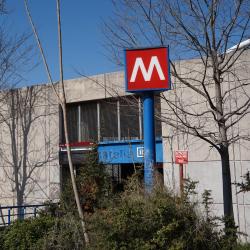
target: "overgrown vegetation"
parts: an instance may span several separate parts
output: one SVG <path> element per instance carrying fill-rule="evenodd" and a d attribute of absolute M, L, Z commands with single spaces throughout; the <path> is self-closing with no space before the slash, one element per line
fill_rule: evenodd
<path fill-rule="evenodd" d="M 205 213 L 201 211 L 199 204 L 191 198 L 196 194 L 195 189 L 196 183 L 187 179 L 183 194 L 180 198 L 161 184 L 157 184 L 151 194 L 145 194 L 143 187 L 137 175 L 132 176 L 126 185 L 124 192 L 115 195 L 110 192 L 109 179 L 103 167 L 95 163 L 95 155 L 90 155 L 89 165 L 82 168 L 78 173 L 77 182 L 81 199 L 81 203 L 84 209 L 91 246 L 85 247 L 80 221 L 71 195 L 72 191 L 70 185 L 66 188 L 59 205 L 48 204 L 48 209 L 42 212 L 39 217 L 15 223 L 1 232 L 0 243 L 2 249 L 74 249 L 101 250 L 106 249 L 133 250 L 190 249 L 194 250 L 233 249 L 250 249 L 248 245 L 238 245 L 235 236 L 236 228 L 232 227 L 231 232 L 225 231 L 219 226 L 223 222 L 212 215 L 210 206 L 214 203 L 211 197 L 211 191 L 205 190 L 203 194 L 203 205 Z"/>
<path fill-rule="evenodd" d="M 1 232 L 1 249 L 11 250 L 22 249 L 36 249 L 37 244 L 39 243 L 49 230 L 51 228 L 54 226 L 56 219 L 50 216 L 43 216 L 33 219 L 28 219 L 24 221 L 18 221 Z"/>
<path fill-rule="evenodd" d="M 151 195 L 145 195 L 142 189 L 132 189 L 128 190 L 106 210 L 100 211 L 94 215 L 92 232 L 93 242 L 92 248 L 95 249 L 218 249 L 220 240 L 219 236 L 212 227 L 201 218 L 197 214 L 192 203 L 187 203 L 183 200 L 170 194 L 164 187 L 157 187 Z"/>
<path fill-rule="evenodd" d="M 77 169 L 77 175 L 76 180 L 79 194 L 82 208 L 85 214 L 93 213 L 97 208 L 104 206 L 106 201 L 108 200 L 108 196 L 111 195 L 111 185 L 110 178 L 105 170 L 104 166 L 98 163 L 97 159 L 98 155 L 96 150 L 95 150 L 88 154 L 86 160 L 86 164 L 79 169 Z M 64 211 L 68 211 L 72 212 L 72 209 L 76 208 L 75 202 L 73 194 L 73 190 L 70 181 L 65 185 L 64 191 L 61 197 L 61 206 Z"/>

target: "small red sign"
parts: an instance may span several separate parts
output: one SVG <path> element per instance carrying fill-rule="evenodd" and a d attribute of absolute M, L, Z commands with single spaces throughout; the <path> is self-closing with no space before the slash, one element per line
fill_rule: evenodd
<path fill-rule="evenodd" d="M 179 151 L 175 151 L 174 153 L 175 157 L 175 163 L 178 164 L 187 164 L 188 162 L 188 151 L 180 150 Z"/>
<path fill-rule="evenodd" d="M 170 89 L 170 84 L 169 61 L 169 53 L 167 47 L 156 47 L 158 48 L 137 49 L 125 50 L 126 66 L 126 91 L 131 92 L 144 91 L 161 90 L 165 90 Z"/>

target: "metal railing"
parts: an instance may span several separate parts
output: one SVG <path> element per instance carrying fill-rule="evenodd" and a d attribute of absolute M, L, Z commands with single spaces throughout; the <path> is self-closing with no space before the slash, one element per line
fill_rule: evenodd
<path fill-rule="evenodd" d="M 21 220 L 32 217 L 36 217 L 38 214 L 39 210 L 40 210 L 49 206 L 45 204 L 41 204 L 43 205 L 33 205 L 13 206 L 1 206 L 0 204 L 0 226 L 7 226 L 9 225 L 18 219 Z"/>

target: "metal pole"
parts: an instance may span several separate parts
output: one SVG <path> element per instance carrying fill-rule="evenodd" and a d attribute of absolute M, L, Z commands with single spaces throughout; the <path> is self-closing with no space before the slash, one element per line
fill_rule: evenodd
<path fill-rule="evenodd" d="M 144 133 L 144 176 L 145 190 L 149 193 L 152 189 L 153 185 L 153 181 L 155 158 L 155 135 L 154 114 L 154 94 L 153 92 L 149 92 L 144 94 L 143 99 L 143 111 Z"/>
<path fill-rule="evenodd" d="M 12 209 L 8 208 L 8 225 L 10 225 L 11 221 L 11 210 Z"/>
<path fill-rule="evenodd" d="M 184 177 L 183 168 L 183 164 L 179 164 L 179 168 L 180 172 L 179 171 L 180 175 L 180 195 L 183 196 L 184 188 Z"/>
<path fill-rule="evenodd" d="M 81 106 L 79 103 L 78 108 L 78 142 L 79 142 L 83 141 L 81 133 Z M 83 136 L 85 136 L 84 133 Z M 86 140 L 86 138 L 83 139 Z"/>
<path fill-rule="evenodd" d="M 101 103 L 97 102 L 97 134 L 98 142 L 100 142 L 101 138 L 101 130 L 100 127 L 101 129 L 100 114 L 100 104 Z"/>
<path fill-rule="evenodd" d="M 25 219 L 26 209 L 25 207 L 22 207 L 22 220 L 24 220 Z"/>
<path fill-rule="evenodd" d="M 142 134 L 143 131 L 142 126 L 142 106 L 141 103 L 142 105 L 141 100 L 140 96 L 138 100 L 139 114 L 139 138 L 141 141 L 143 137 Z"/>
<path fill-rule="evenodd" d="M 37 207 L 34 207 L 34 216 L 36 219 L 37 215 Z"/>
<path fill-rule="evenodd" d="M 121 130 L 120 115 L 120 103 L 118 99 L 117 102 L 117 122 L 118 136 L 118 140 L 121 140 Z"/>

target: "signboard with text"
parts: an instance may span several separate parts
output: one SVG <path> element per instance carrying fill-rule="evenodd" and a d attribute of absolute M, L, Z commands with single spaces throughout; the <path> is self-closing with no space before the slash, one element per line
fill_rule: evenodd
<path fill-rule="evenodd" d="M 99 162 L 105 164 L 132 164 L 143 163 L 144 159 L 144 150 L 143 141 L 141 140 L 132 140 L 128 141 L 102 142 L 98 144 L 98 150 Z M 162 140 L 156 140 L 156 162 L 159 163 L 163 163 L 163 159 Z"/>
<path fill-rule="evenodd" d="M 126 70 L 126 91 L 129 92 L 160 91 L 162 91 L 170 89 L 170 77 L 169 54 L 168 47 L 159 47 L 155 48 L 133 49 L 125 50 Z"/>
<path fill-rule="evenodd" d="M 188 162 L 188 151 L 180 150 L 174 152 L 175 163 L 178 164 L 187 164 Z"/>

